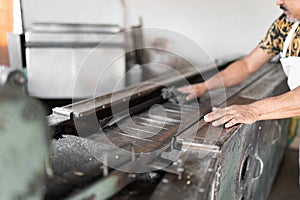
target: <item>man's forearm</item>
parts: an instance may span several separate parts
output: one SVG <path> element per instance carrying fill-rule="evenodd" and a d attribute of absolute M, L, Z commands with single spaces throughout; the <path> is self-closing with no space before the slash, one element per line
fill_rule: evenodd
<path fill-rule="evenodd" d="M 258 118 L 257 120 L 279 119 L 291 117 L 296 116 L 300 116 L 300 87 L 297 88 L 282 95 L 274 97 L 267 98 L 259 101 L 257 101 L 251 104 L 256 110 Z"/>
<path fill-rule="evenodd" d="M 203 117 L 206 122 L 213 122 L 212 125 L 214 126 L 218 126 L 224 123 L 226 128 L 227 128 L 239 123 L 250 124 L 254 123 L 255 121 L 264 120 L 279 119 L 292 117 L 296 116 L 300 116 L 300 86 L 294 90 L 279 96 L 269 98 L 254 102 L 255 103 L 244 105 L 234 105 L 226 107 L 222 109 L 216 109 Z"/>
<path fill-rule="evenodd" d="M 273 56 L 268 54 L 261 49 L 261 48 L 257 46 L 251 53 L 239 60 L 235 62 L 230 65 L 225 69 L 218 74 L 207 80 L 206 82 L 208 89 L 208 90 L 213 89 L 224 87 L 230 87 L 240 83 L 246 79 L 252 74 L 265 64 L 268 60 L 270 60 Z"/>
<path fill-rule="evenodd" d="M 230 87 L 240 83 L 249 77 L 251 74 L 247 69 L 247 67 L 245 62 L 243 59 L 235 62 L 230 65 L 225 69 L 219 73 L 215 75 L 206 81 L 206 84 L 208 88 L 208 90 L 213 89 L 215 89 L 225 87 Z"/>
<path fill-rule="evenodd" d="M 188 101 L 194 98 L 199 97 L 203 95 L 208 91 L 214 89 L 228 87 L 233 86 L 243 81 L 258 69 L 265 63 L 272 58 L 272 56 L 263 51 L 258 45 L 250 54 L 235 62 L 229 65 L 227 68 L 204 82 L 179 88 L 177 90 L 188 95 L 186 98 Z"/>

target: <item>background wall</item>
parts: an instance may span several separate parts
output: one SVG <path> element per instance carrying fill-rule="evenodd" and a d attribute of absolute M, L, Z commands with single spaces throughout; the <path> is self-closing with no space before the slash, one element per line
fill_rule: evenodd
<path fill-rule="evenodd" d="M 179 0 L 127 0 L 129 6 L 130 20 L 135 20 L 139 16 L 143 16 L 145 27 L 156 27 L 169 29 L 182 34 L 190 38 L 205 48 L 209 55 L 215 58 L 220 58 L 237 54 L 244 54 L 249 52 L 262 38 L 274 19 L 280 12 L 276 5 L 274 0 L 208 0 L 189 0 L 185 1 Z"/>
<path fill-rule="evenodd" d="M 208 0 L 188 0 L 184 1 L 180 0 L 125 0 L 128 11 L 128 20 L 130 25 L 138 24 L 139 17 L 142 17 L 144 27 L 149 28 L 168 29 L 167 33 L 174 32 L 173 36 L 178 35 L 184 37 L 202 47 L 212 59 L 221 59 L 229 56 L 242 55 L 247 53 L 261 40 L 274 19 L 281 13 L 274 0 Z M 25 27 L 30 27 L 31 22 L 59 22 L 82 23 L 111 23 L 124 25 L 123 12 L 120 0 L 88 0 L 84 1 L 80 0 L 22 0 L 23 7 L 23 11 L 25 18 L 24 23 Z M 183 47 L 182 44 L 177 44 L 175 37 L 167 41 L 168 45 L 176 49 L 184 49 L 188 57 L 197 57 L 197 52 L 189 52 L 189 46 Z M 160 33 L 154 33 L 145 34 L 146 43 L 154 43 L 159 38 L 173 37 L 167 34 L 165 30 Z"/>

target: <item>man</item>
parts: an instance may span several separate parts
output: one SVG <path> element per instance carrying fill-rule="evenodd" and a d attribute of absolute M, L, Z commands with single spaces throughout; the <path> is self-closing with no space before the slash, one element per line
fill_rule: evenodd
<path fill-rule="evenodd" d="M 298 20 L 300 20 L 300 0 L 277 0 L 277 4 L 284 12 L 271 26 L 264 40 L 248 55 L 230 65 L 225 69 L 205 82 L 177 89 L 181 92 L 187 94 L 187 101 L 199 97 L 204 94 L 209 90 L 224 87 L 229 87 L 237 84 L 248 78 L 252 74 L 277 54 L 281 52 L 281 61 L 284 70 L 288 78 L 288 84 L 291 90 L 288 92 L 279 96 L 264 99 L 248 105 L 234 105 L 221 109 L 215 109 L 204 117 L 205 122 L 212 122 L 212 126 L 218 126 L 222 124 L 227 128 L 239 123 L 250 124 L 260 120 L 276 119 L 300 116 L 300 52 L 300 29 Z"/>

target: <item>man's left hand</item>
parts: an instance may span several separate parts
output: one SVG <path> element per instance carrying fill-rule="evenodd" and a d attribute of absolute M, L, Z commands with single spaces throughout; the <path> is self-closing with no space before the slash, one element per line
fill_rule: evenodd
<path fill-rule="evenodd" d="M 249 124 L 251 124 L 257 121 L 258 117 L 258 112 L 256 108 L 252 105 L 250 104 L 248 105 L 233 105 L 222 109 L 218 108 L 213 108 L 212 112 L 204 116 L 204 120 L 207 122 L 213 122 L 212 125 L 214 126 L 218 126 L 224 124 L 225 124 L 225 128 L 228 128 L 240 123 Z"/>

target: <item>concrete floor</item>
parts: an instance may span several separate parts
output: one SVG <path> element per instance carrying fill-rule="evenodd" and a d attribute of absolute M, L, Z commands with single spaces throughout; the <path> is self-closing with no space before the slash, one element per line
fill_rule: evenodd
<path fill-rule="evenodd" d="M 300 200 L 299 179 L 299 164 L 298 157 L 299 159 L 298 151 L 292 150 L 286 150 L 285 155 L 283 159 L 283 162 L 276 178 L 275 182 L 268 200 Z"/>

